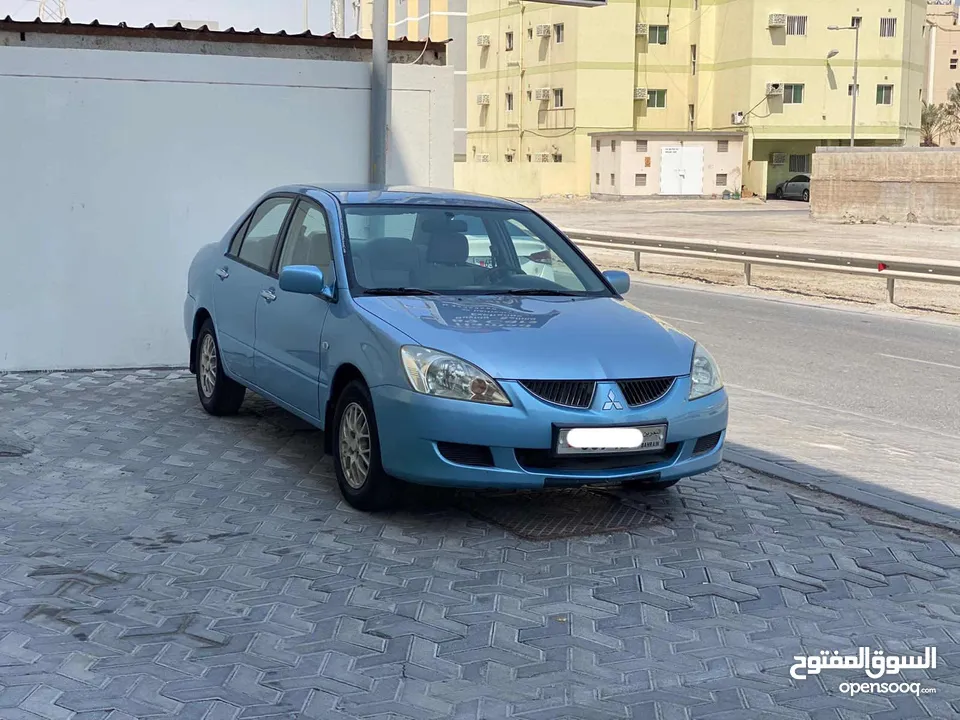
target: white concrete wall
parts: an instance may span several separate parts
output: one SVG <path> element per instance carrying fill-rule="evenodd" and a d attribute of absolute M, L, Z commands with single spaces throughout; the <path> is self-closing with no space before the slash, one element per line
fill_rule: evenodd
<path fill-rule="evenodd" d="M 366 182 L 368 169 L 369 64 L 348 62 L 0 46 L 0 246 L 0 371 L 185 365 L 188 357 L 181 316 L 187 268 L 197 248 L 221 237 L 241 211 L 272 186 L 301 182 Z M 392 65 L 391 135 L 388 146 L 388 182 L 453 187 L 453 75 L 450 67 Z"/>

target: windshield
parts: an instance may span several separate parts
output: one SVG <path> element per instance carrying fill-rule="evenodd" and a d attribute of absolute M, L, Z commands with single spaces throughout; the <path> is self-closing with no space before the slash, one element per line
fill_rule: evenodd
<path fill-rule="evenodd" d="M 559 235 L 534 213 L 522 209 L 514 210 L 388 205 L 359 205 L 345 207 L 346 232 L 345 260 L 353 294 L 398 294 L 481 295 L 504 294 L 558 295 L 612 295 L 598 273 L 565 238 Z"/>

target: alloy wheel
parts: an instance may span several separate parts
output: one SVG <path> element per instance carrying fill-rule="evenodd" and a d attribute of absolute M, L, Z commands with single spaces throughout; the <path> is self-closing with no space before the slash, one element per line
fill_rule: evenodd
<path fill-rule="evenodd" d="M 355 490 L 362 488 L 367 479 L 371 463 L 371 446 L 370 429 L 367 417 L 362 407 L 356 403 L 350 403 L 344 410 L 340 425 L 339 438 L 339 454 L 344 477 L 348 485 Z"/>
<path fill-rule="evenodd" d="M 203 337 L 201 344 L 199 371 L 199 375 L 201 390 L 205 397 L 210 398 L 212 397 L 216 387 L 218 364 L 217 348 L 212 334 L 208 333 Z"/>

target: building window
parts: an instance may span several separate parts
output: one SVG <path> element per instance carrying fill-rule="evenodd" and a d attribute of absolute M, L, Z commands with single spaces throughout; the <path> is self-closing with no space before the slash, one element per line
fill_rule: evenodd
<path fill-rule="evenodd" d="M 696 75 L 697 67 L 697 45 L 691 45 L 690 49 L 691 67 L 691 75 Z"/>
<path fill-rule="evenodd" d="M 892 105 L 893 97 L 893 85 L 885 84 L 877 85 L 876 103 L 879 105 Z"/>
<path fill-rule="evenodd" d="M 513 111 L 514 107 L 514 96 L 512 92 L 507 92 L 505 95 L 505 109 L 508 113 Z"/>
<path fill-rule="evenodd" d="M 860 27 L 862 22 L 862 16 L 852 16 L 850 26 L 856 28 Z"/>
<path fill-rule="evenodd" d="M 695 129 L 695 104 L 688 104 L 688 118 L 689 130 L 692 131 Z"/>
<path fill-rule="evenodd" d="M 727 153 L 729 150 L 729 140 L 719 140 L 717 143 L 717 153 Z"/>
<path fill-rule="evenodd" d="M 853 96 L 854 88 L 853 84 L 848 84 L 848 96 Z M 859 85 L 857 85 L 857 95 L 859 98 Z"/>
<path fill-rule="evenodd" d="M 950 58 L 950 70 L 954 70 L 958 69 L 958 58 L 954 57 L 955 58 Z"/>
<path fill-rule="evenodd" d="M 508 163 L 513 163 L 514 161 L 514 155 L 510 153 L 509 153 L 505 155 L 505 161 Z"/>
<path fill-rule="evenodd" d="M 564 42 L 564 23 L 554 24 L 554 36 L 556 44 L 560 44 Z"/>
<path fill-rule="evenodd" d="M 562 154 L 558 152 L 552 155 L 552 159 L 554 163 L 558 163 L 562 162 L 563 158 Z"/>
<path fill-rule="evenodd" d="M 648 150 L 648 140 L 636 140 L 636 151 L 639 152 L 646 153 Z"/>
<path fill-rule="evenodd" d="M 668 26 L 664 25 L 651 25 L 648 29 L 648 43 L 663 45 L 667 44 L 668 38 Z"/>
<path fill-rule="evenodd" d="M 794 173 L 809 173 L 811 170 L 811 155 L 791 155 L 789 157 L 789 172 Z"/>
<path fill-rule="evenodd" d="M 527 162 L 532 162 L 532 154 L 527 152 L 526 157 Z"/>
<path fill-rule="evenodd" d="M 505 51 L 512 51 L 514 48 L 514 32 L 505 32 Z"/>
<path fill-rule="evenodd" d="M 612 173 L 610 175 L 610 185 L 615 185 L 615 175 L 616 174 Z"/>
<path fill-rule="evenodd" d="M 644 173 L 635 174 L 635 187 L 645 187 L 647 183 L 647 175 Z"/>
<path fill-rule="evenodd" d="M 615 153 L 616 149 L 617 144 L 615 140 L 612 140 L 611 143 L 611 151 Z"/>
<path fill-rule="evenodd" d="M 786 84 L 784 87 L 784 104 L 803 104 L 804 88 L 804 84 Z"/>
<path fill-rule="evenodd" d="M 666 89 L 650 89 L 648 92 L 647 108 L 666 108 Z"/>
<path fill-rule="evenodd" d="M 564 107 L 564 97 L 562 88 L 556 88 L 553 90 L 554 104 L 554 108 L 560 108 Z"/>
<path fill-rule="evenodd" d="M 786 31 L 786 35 L 791 36 L 806 36 L 807 20 L 807 16 L 797 16 L 789 15 L 787 18 Z"/>
<path fill-rule="evenodd" d="M 532 40 L 533 38 L 533 29 L 532 27 L 527 29 L 527 34 L 528 40 Z"/>
<path fill-rule="evenodd" d="M 533 94 L 531 90 L 527 90 L 526 92 L 527 102 L 532 101 L 533 97 Z"/>
<path fill-rule="evenodd" d="M 717 173 L 716 176 L 716 186 L 721 187 L 725 187 L 728 181 L 728 177 L 726 173 Z"/>
<path fill-rule="evenodd" d="M 598 187 L 600 184 L 600 175 L 601 174 L 597 173 L 595 175 L 595 183 Z"/>
<path fill-rule="evenodd" d="M 595 143 L 596 151 L 599 152 L 601 148 L 601 142 L 599 139 L 595 141 Z"/>
<path fill-rule="evenodd" d="M 897 18 L 881 18 L 880 23 L 880 37 L 891 38 L 896 37 Z"/>

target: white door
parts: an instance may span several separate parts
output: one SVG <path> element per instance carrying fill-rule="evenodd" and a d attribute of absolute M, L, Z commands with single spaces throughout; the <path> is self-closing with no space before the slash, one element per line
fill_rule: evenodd
<path fill-rule="evenodd" d="M 703 191 L 703 147 L 691 147 L 674 146 L 661 149 L 660 195 L 701 195 Z"/>

